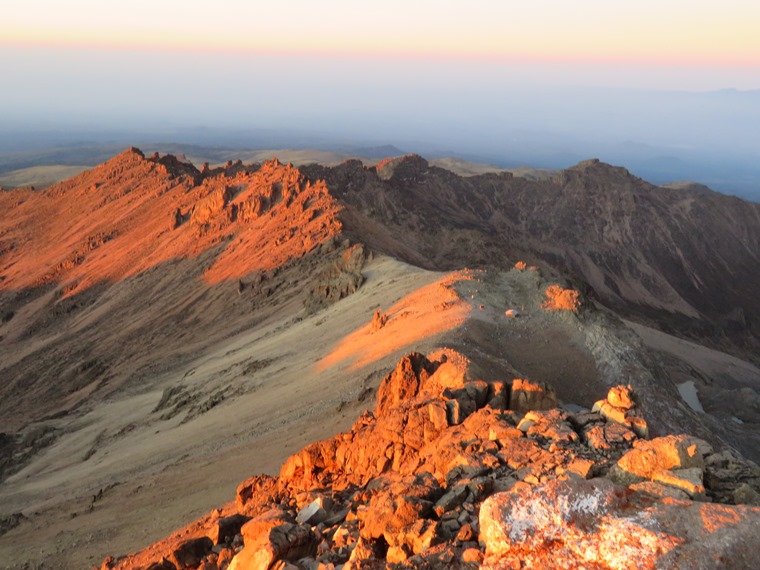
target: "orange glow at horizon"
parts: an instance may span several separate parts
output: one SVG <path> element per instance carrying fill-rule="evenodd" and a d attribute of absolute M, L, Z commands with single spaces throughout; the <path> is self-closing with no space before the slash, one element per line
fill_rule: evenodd
<path fill-rule="evenodd" d="M 760 53 L 739 49 L 733 50 L 726 46 L 719 50 L 706 49 L 700 52 L 689 51 L 685 48 L 672 52 L 659 51 L 655 45 L 635 51 L 615 50 L 606 49 L 603 53 L 590 48 L 554 52 L 525 49 L 503 50 L 441 48 L 437 50 L 413 45 L 380 46 L 367 43 L 361 46 L 346 46 L 337 42 L 320 44 L 316 47 L 306 40 L 284 46 L 271 42 L 240 42 L 233 39 L 197 39 L 191 42 L 179 37 L 172 41 L 167 38 L 142 38 L 138 42 L 135 37 L 82 38 L 51 35 L 39 40 L 28 37 L 6 35 L 0 38 L 0 48 L 58 48 L 78 50 L 200 53 L 227 53 L 241 55 L 297 56 L 360 59 L 411 59 L 447 61 L 454 60 L 472 60 L 532 64 L 603 64 L 667 66 L 671 65 L 695 67 L 725 66 L 743 68 L 760 67 Z"/>
<path fill-rule="evenodd" d="M 173 0 L 167 0 L 158 6 L 145 0 L 134 0 L 128 8 L 104 7 L 90 0 L 74 0 L 63 7 L 49 0 L 28 0 L 30 7 L 10 9 L 0 24 L 0 45 L 35 46 L 61 46 L 86 49 L 175 50 L 193 52 L 247 52 L 328 56 L 454 59 L 489 59 L 522 62 L 651 64 L 760 66 L 760 4 L 739 0 L 728 0 L 720 6 L 701 0 L 675 0 L 666 5 L 650 0 L 641 0 L 634 5 L 615 5 L 599 0 L 584 0 L 570 4 L 552 0 L 541 0 L 529 6 L 511 6 L 476 0 L 467 6 L 423 0 L 412 4 L 391 0 L 381 8 L 358 9 L 344 0 L 331 0 L 315 5 L 302 0 L 264 10 L 233 0 L 222 0 L 214 10 L 207 11 Z"/>

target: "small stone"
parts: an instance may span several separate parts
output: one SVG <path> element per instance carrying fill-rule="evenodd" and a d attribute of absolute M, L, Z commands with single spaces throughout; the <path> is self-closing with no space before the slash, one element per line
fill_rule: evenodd
<path fill-rule="evenodd" d="M 441 523 L 441 527 L 451 535 L 455 535 L 459 531 L 460 527 L 458 520 L 446 520 Z"/>
<path fill-rule="evenodd" d="M 480 564 L 483 560 L 483 553 L 479 549 L 475 548 L 467 548 L 462 554 L 462 558 L 463 562 L 470 564 Z"/>
<path fill-rule="evenodd" d="M 457 532 L 456 540 L 463 542 L 469 542 L 475 538 L 475 533 L 473 532 L 472 525 L 468 523 L 466 523 L 461 526 L 458 533 Z"/>
<path fill-rule="evenodd" d="M 517 424 L 517 430 L 523 433 L 527 433 L 530 428 L 534 426 L 536 422 L 525 417 Z"/>
<path fill-rule="evenodd" d="M 626 420 L 627 409 L 614 406 L 606 400 L 599 400 L 593 405 L 592 411 L 601 413 L 605 417 L 610 420 L 625 424 Z"/>
<path fill-rule="evenodd" d="M 566 471 L 574 473 L 585 479 L 589 479 L 592 475 L 594 464 L 594 462 L 588 459 L 576 458 L 566 467 Z"/>
<path fill-rule="evenodd" d="M 460 484 L 450 488 L 436 503 L 434 509 L 440 518 L 445 513 L 450 511 L 463 504 L 469 491 L 467 485 Z"/>

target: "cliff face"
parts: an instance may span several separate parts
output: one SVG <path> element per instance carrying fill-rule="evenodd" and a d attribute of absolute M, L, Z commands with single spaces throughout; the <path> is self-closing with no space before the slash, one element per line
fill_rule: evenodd
<path fill-rule="evenodd" d="M 229 163 L 213 170 L 131 148 L 105 164 L 43 191 L 0 192 L 0 352 L 0 554 L 12 565 L 51 563 L 73 567 L 134 551 L 221 503 L 243 476 L 264 472 L 241 485 L 236 500 L 137 554 L 112 560 L 105 565 L 132 568 L 318 567 L 453 566 L 519 567 L 520 560 L 542 567 L 559 547 L 569 567 L 625 568 L 618 552 L 654 567 L 721 567 L 711 548 L 740 568 L 757 524 L 755 510 L 730 504 L 757 501 L 760 485 L 754 460 L 760 453 L 760 369 L 737 357 L 756 358 L 760 237 L 758 206 L 699 190 L 656 188 L 620 169 L 591 160 L 540 182 L 495 173 L 463 178 L 414 156 L 391 158 L 370 169 L 353 160 L 335 167 Z M 63 545 L 61 532 L 77 538 Z"/>

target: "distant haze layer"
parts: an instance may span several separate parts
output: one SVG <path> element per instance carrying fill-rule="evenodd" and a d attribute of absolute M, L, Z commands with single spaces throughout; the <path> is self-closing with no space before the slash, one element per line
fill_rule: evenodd
<path fill-rule="evenodd" d="M 760 90 L 694 91 L 656 88 L 634 89 L 629 84 L 658 84 L 657 76 L 670 78 L 662 84 L 696 85 L 700 69 L 634 66 L 533 64 L 489 60 L 424 58 L 406 59 L 163 51 L 26 47 L 22 49 L 0 48 L 0 61 L 6 85 L 14 87 L 0 91 L 0 149 L 19 151 L 34 132 L 45 134 L 35 146 L 93 141 L 138 144 L 167 141 L 228 146 L 335 147 L 339 143 L 388 144 L 430 156 L 456 155 L 506 166 L 565 167 L 592 156 L 623 165 L 658 184 L 689 177 L 718 189 L 746 196 L 760 195 Z M 277 132 L 277 139 L 262 140 L 239 133 L 259 129 Z M 239 136 L 212 136 L 218 129 L 235 130 Z M 729 79 L 731 68 L 717 69 Z"/>

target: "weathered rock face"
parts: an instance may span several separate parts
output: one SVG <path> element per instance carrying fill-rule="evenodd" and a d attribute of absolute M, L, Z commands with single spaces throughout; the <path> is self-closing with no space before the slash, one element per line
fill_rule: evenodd
<path fill-rule="evenodd" d="M 401 360 L 393 373 L 382 384 L 378 392 L 378 400 L 376 410 L 376 416 L 383 416 L 390 415 L 398 406 L 401 401 L 413 399 L 430 377 L 431 373 L 435 371 L 435 366 L 426 359 L 424 355 L 415 353 Z"/>
<path fill-rule="evenodd" d="M 126 569 L 178 560 L 177 552 L 205 553 L 195 566 L 206 570 L 290 568 L 431 568 L 558 568 L 753 568 L 754 548 L 760 547 L 760 509 L 687 500 L 731 501 L 735 496 L 753 499 L 760 490 L 760 476 L 753 466 L 726 452 L 716 453 L 706 442 L 687 436 L 670 436 L 647 441 L 624 425 L 589 410 L 571 413 L 558 408 L 520 411 L 508 410 L 503 379 L 489 383 L 473 377 L 465 357 L 446 349 L 429 358 L 417 352 L 404 357 L 380 385 L 376 412 L 362 415 L 350 431 L 308 446 L 285 461 L 278 477 L 257 476 L 239 485 L 237 500 L 205 517 L 167 542 L 105 566 Z M 606 401 L 633 408 L 634 396 L 627 387 L 613 387 Z M 511 383 L 513 393 L 528 381 L 516 380 Z"/>
<path fill-rule="evenodd" d="M 550 387 L 523 379 L 515 379 L 512 383 L 510 401 L 510 408 L 520 413 L 524 413 L 530 410 L 546 410 L 551 409 L 557 406 L 557 396 Z"/>
<path fill-rule="evenodd" d="M 340 244 L 338 238 L 325 242 L 320 248 L 323 253 L 330 253 L 338 248 L 344 252 L 328 267 L 315 276 L 314 281 L 303 304 L 309 313 L 329 305 L 357 291 L 364 281 L 362 269 L 367 258 L 367 254 L 361 244 L 350 245 L 349 240 L 343 240 Z"/>
<path fill-rule="evenodd" d="M 648 502 L 605 479 L 586 481 L 572 479 L 564 481 L 555 480 L 533 488 L 521 488 L 491 496 L 480 508 L 481 539 L 485 544 L 485 562 L 482 569 L 528 568 L 665 569 L 717 568 L 748 569 L 756 567 L 756 549 L 760 544 L 760 508 L 695 503 L 671 499 L 660 502 Z"/>

